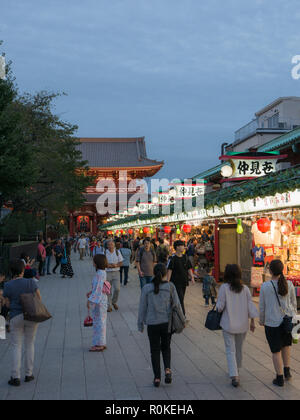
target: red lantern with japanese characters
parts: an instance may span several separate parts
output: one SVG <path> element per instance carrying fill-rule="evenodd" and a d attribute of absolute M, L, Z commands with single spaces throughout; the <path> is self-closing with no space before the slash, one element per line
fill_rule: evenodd
<path fill-rule="evenodd" d="M 187 224 L 185 224 L 184 226 L 183 224 L 182 230 L 186 233 L 190 233 L 192 229 L 192 226 Z"/>
<path fill-rule="evenodd" d="M 128 232 L 131 236 L 133 233 L 133 229 L 128 229 Z"/>
<path fill-rule="evenodd" d="M 271 225 L 271 223 L 269 219 L 267 218 L 262 218 L 258 220 L 257 223 L 258 230 L 263 233 L 268 233 L 266 232 L 270 231 Z"/>
<path fill-rule="evenodd" d="M 145 227 L 144 226 L 143 231 L 145 234 L 149 234 L 150 232 L 150 228 L 149 227 Z"/>
<path fill-rule="evenodd" d="M 164 232 L 167 234 L 170 234 L 172 230 L 173 229 L 169 226 L 165 226 L 164 228 Z"/>

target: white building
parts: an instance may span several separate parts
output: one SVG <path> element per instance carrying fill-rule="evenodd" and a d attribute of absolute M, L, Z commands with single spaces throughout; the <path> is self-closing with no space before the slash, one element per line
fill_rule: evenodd
<path fill-rule="evenodd" d="M 234 142 L 226 147 L 226 151 L 239 152 L 254 150 L 275 138 L 296 128 L 300 127 L 300 97 L 281 97 L 276 100 L 255 113 L 255 118 L 250 122 L 235 132 L 235 138 Z"/>

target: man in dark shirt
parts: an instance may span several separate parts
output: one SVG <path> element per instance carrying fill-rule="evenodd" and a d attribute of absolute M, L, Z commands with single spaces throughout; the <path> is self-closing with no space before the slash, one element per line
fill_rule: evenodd
<path fill-rule="evenodd" d="M 54 247 L 54 253 L 56 260 L 56 265 L 53 270 L 52 272 L 55 274 L 56 274 L 56 270 L 60 264 L 60 262 L 62 258 L 63 254 L 63 250 L 62 241 L 60 240 L 58 240 L 56 245 Z"/>
<path fill-rule="evenodd" d="M 174 242 L 174 248 L 176 252 L 169 260 L 168 269 L 168 281 L 173 282 L 176 288 L 178 295 L 184 313 L 185 315 L 185 311 L 184 300 L 186 289 L 189 283 L 189 276 L 193 284 L 195 283 L 194 276 L 191 263 L 187 257 L 187 256 L 183 254 L 185 247 L 184 242 L 179 240 Z"/>

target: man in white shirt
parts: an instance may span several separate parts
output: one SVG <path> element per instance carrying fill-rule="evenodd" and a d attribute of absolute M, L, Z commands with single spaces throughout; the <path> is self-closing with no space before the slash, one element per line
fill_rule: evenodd
<path fill-rule="evenodd" d="M 107 243 L 108 248 L 105 252 L 108 264 L 108 268 L 106 269 L 107 275 L 107 279 L 111 285 L 111 293 L 108 297 L 109 305 L 108 312 L 112 312 L 112 305 L 116 311 L 119 309 L 117 304 L 119 296 L 120 290 L 120 276 L 119 272 L 123 262 L 123 258 L 120 251 L 116 250 L 113 240 L 112 240 Z"/>
<path fill-rule="evenodd" d="M 83 260 L 85 253 L 86 244 L 86 240 L 84 236 L 85 235 L 81 236 L 79 240 L 78 241 L 78 247 L 80 254 L 80 260 Z"/>

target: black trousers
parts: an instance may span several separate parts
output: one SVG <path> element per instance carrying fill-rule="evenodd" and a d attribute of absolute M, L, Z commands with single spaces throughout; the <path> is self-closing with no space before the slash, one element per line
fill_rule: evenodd
<path fill-rule="evenodd" d="M 61 257 L 56 257 L 56 264 L 54 268 L 53 267 L 53 272 L 54 274 L 56 270 L 60 264 L 61 260 Z"/>
<path fill-rule="evenodd" d="M 185 311 L 184 301 L 186 290 L 187 285 L 178 284 L 174 283 L 174 285 L 175 285 L 179 300 L 181 304 L 184 315 L 186 314 Z"/>
<path fill-rule="evenodd" d="M 163 324 L 155 325 L 148 325 L 148 335 L 150 343 L 152 365 L 155 379 L 161 379 L 160 353 L 162 353 L 164 364 L 164 369 L 171 369 L 171 335 L 168 331 L 168 323 Z"/>

